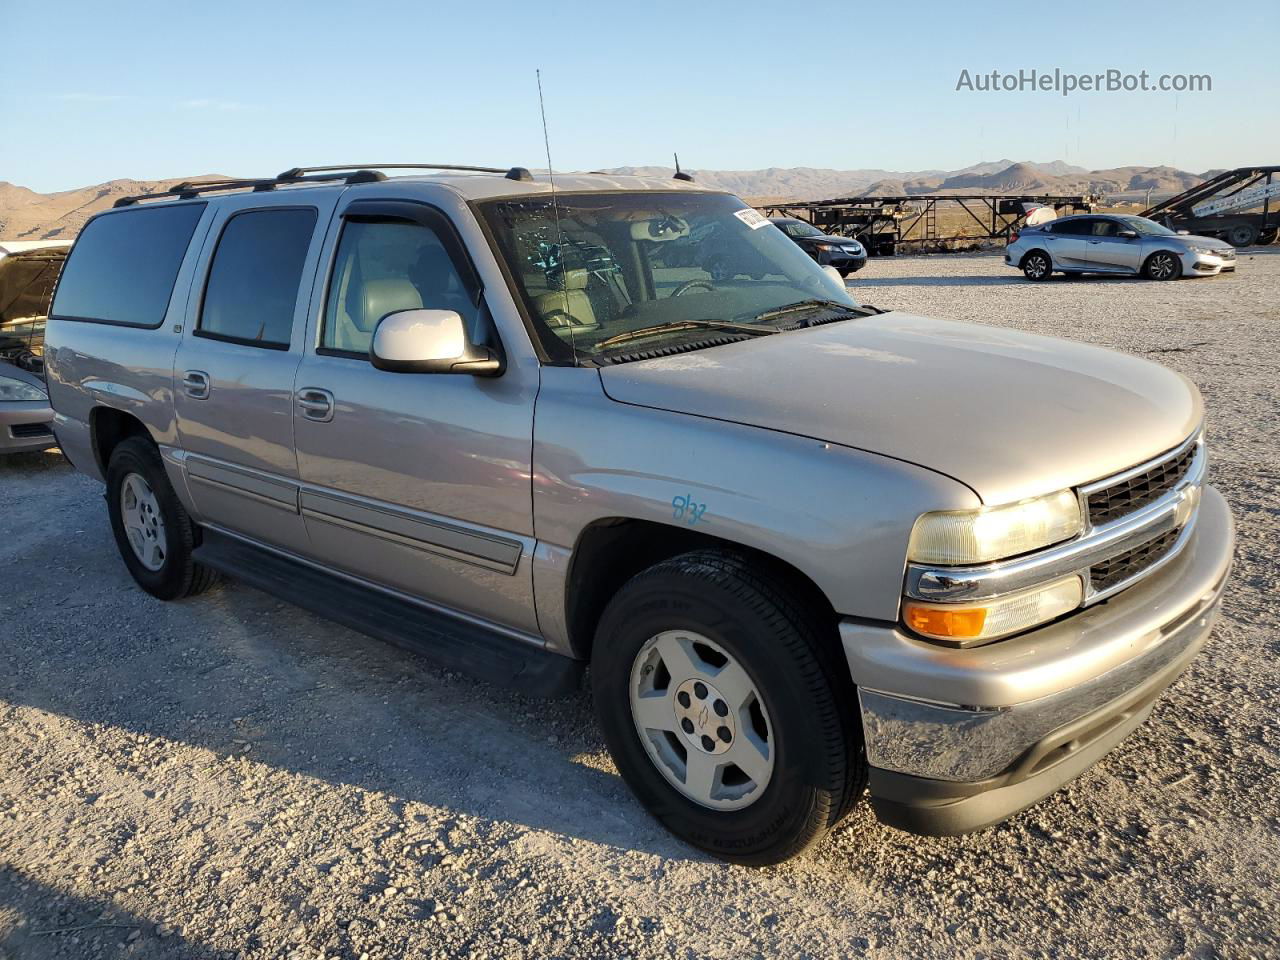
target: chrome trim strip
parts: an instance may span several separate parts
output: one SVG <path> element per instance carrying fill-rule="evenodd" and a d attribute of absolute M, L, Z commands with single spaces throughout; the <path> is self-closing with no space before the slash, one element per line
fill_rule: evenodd
<path fill-rule="evenodd" d="M 524 546 L 518 541 L 472 530 L 425 515 L 390 509 L 385 506 L 368 504 L 332 493 L 307 488 L 301 491 L 301 507 L 304 517 L 338 526 L 403 545 L 475 564 L 510 575 L 515 574 Z"/>
<path fill-rule="evenodd" d="M 1207 460 L 1202 442 L 1185 477 L 1174 487 L 1151 504 L 1107 524 L 1090 528 L 1077 539 L 1016 559 L 969 567 L 930 567 L 912 564 L 907 567 L 905 592 L 908 597 L 926 601 L 947 602 L 989 599 L 1075 573 L 1085 577 L 1085 606 L 1110 596 L 1154 570 L 1158 564 L 1149 566 L 1121 584 L 1096 593 L 1089 586 L 1088 567 L 1116 556 L 1183 525 L 1189 533 L 1199 501 L 1186 495 L 1189 489 L 1202 485 Z M 1187 449 L 1185 443 L 1176 450 L 1138 467 L 1146 469 Z M 1185 534 L 1159 564 L 1166 562 L 1178 554 L 1186 541 Z M 1136 475 L 1131 470 L 1099 482 L 1103 487 L 1119 481 L 1117 477 Z M 1198 433 L 1191 442 L 1201 442 Z"/>
<path fill-rule="evenodd" d="M 1121 472 L 1081 486 L 1080 493 L 1086 498 L 1091 494 L 1146 472 L 1167 461 L 1176 458 L 1186 451 L 1190 446 L 1198 444 L 1200 448 L 1197 454 L 1197 459 L 1204 458 L 1203 430 L 1198 430 L 1175 448 Z M 1195 468 L 1194 462 L 1192 468 L 1188 471 L 1189 475 Z"/>
<path fill-rule="evenodd" d="M 306 558 L 295 553 L 269 545 L 216 524 L 201 524 L 229 537 L 320 571 L 370 589 L 408 602 L 428 610 L 499 633 L 539 649 L 546 649 L 546 643 L 543 638 L 438 604 Z"/>
<path fill-rule="evenodd" d="M 1085 596 L 1084 607 L 1099 602 L 1123 590 L 1150 575 L 1177 557 L 1185 547 L 1195 527 L 1198 512 L 1193 512 L 1181 529 L 1175 542 L 1166 554 L 1140 570 L 1130 577 L 1101 591 L 1095 591 L 1091 586 L 1087 570 L 1085 574 Z"/>
<path fill-rule="evenodd" d="M 296 513 L 298 512 L 298 488 L 296 484 L 254 471 L 188 453 L 182 461 L 189 479 Z"/>

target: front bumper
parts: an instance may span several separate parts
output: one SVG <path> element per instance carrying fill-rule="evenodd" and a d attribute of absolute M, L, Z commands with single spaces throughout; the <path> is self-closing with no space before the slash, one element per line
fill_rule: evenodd
<path fill-rule="evenodd" d="M 847 621 L 841 624 L 842 644 L 859 693 L 874 808 L 885 822 L 923 833 L 962 833 L 1000 821 L 1049 794 L 1090 767 L 1146 718 L 1157 696 L 1180 675 L 1204 643 L 1215 621 L 1235 542 L 1229 509 L 1216 489 L 1205 487 L 1195 530 L 1182 553 L 1151 576 L 1111 598 L 1057 622 L 1007 640 L 965 650 L 948 649 L 915 638 L 899 628 Z"/>
<path fill-rule="evenodd" d="M 866 265 L 867 257 L 865 253 L 859 256 L 850 255 L 842 252 L 828 253 L 819 253 L 817 261 L 820 265 L 828 265 L 833 267 L 843 274 L 847 274 L 858 271 Z"/>
<path fill-rule="evenodd" d="M 0 402 L 0 455 L 44 450 L 57 445 L 51 427 L 53 412 L 48 401 L 22 401 L 18 402 Z"/>
<path fill-rule="evenodd" d="M 1195 251 L 1190 251 L 1182 255 L 1183 272 L 1185 276 L 1214 276 L 1221 272 L 1231 272 L 1235 270 L 1236 262 L 1234 251 L 1230 251 L 1225 254 L 1219 254 Z"/>

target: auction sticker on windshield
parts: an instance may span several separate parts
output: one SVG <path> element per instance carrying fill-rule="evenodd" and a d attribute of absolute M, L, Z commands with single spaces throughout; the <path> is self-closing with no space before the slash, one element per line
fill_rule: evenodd
<path fill-rule="evenodd" d="M 754 209 L 749 208 L 737 211 L 733 215 L 753 230 L 761 227 L 769 225 L 770 221 L 758 211 Z"/>

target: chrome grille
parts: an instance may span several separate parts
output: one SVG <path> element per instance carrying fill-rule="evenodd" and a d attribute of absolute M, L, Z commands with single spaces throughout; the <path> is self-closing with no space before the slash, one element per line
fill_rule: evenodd
<path fill-rule="evenodd" d="M 1100 592 L 1124 582 L 1157 562 L 1169 553 L 1181 533 L 1180 528 L 1167 532 L 1137 547 L 1094 565 L 1089 569 L 1090 585 L 1094 591 Z"/>
<path fill-rule="evenodd" d="M 1153 502 L 1170 490 L 1186 475 L 1195 458 L 1197 450 L 1196 444 L 1191 444 L 1178 453 L 1143 472 L 1089 493 L 1087 501 L 1089 519 L 1094 526 L 1099 526 L 1120 518 Z"/>

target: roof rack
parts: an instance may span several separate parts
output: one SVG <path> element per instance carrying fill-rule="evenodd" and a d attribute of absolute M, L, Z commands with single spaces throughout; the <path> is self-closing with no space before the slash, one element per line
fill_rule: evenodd
<path fill-rule="evenodd" d="M 131 206 L 145 200 L 178 198 L 191 199 L 205 192 L 239 189 L 250 189 L 256 192 L 270 191 L 281 185 L 304 183 L 344 182 L 350 184 L 383 181 L 386 177 L 380 169 L 413 169 L 446 170 L 504 174 L 506 178 L 519 181 L 531 181 L 534 176 L 524 167 L 506 169 L 463 165 L 392 163 L 390 164 L 340 165 L 289 168 L 273 178 L 239 179 L 228 178 L 198 182 L 183 182 L 163 191 L 120 197 L 114 202 L 113 207 Z"/>

